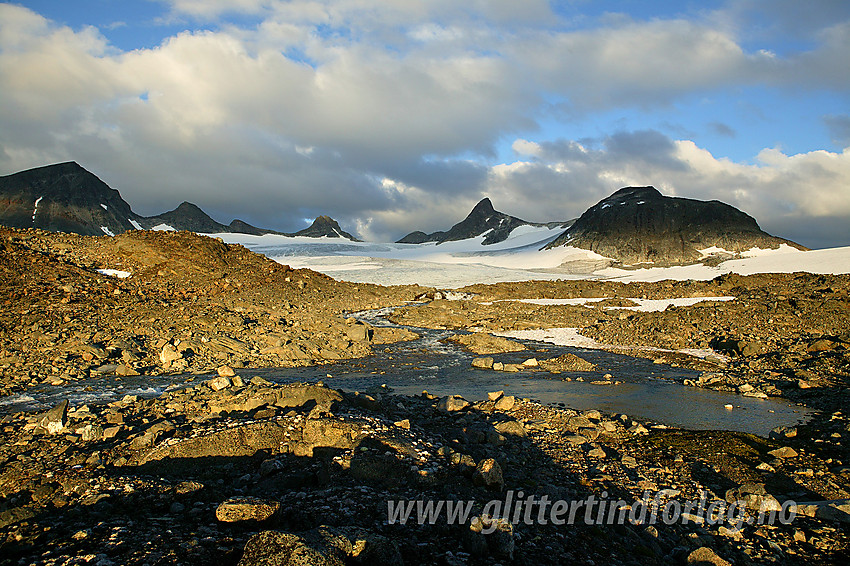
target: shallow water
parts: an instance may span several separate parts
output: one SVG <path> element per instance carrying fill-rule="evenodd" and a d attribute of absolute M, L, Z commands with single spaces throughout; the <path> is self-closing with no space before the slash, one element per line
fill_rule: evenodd
<path fill-rule="evenodd" d="M 698 372 L 604 351 L 561 346 L 522 340 L 529 350 L 498 355 L 500 361 L 519 363 L 531 357 L 540 359 L 570 352 L 598 365 L 595 372 L 568 372 L 558 375 L 532 371 L 509 373 L 471 368 L 471 361 L 475 356 L 444 340 L 454 331 L 411 328 L 422 336 L 419 340 L 375 347 L 375 354 L 367 358 L 305 368 L 242 369 L 238 372 L 246 379 L 257 375 L 276 382 L 323 381 L 329 386 L 350 391 L 370 391 L 385 384 L 397 394 L 417 394 L 425 390 L 436 395 L 460 394 L 469 400 L 485 399 L 488 391 L 503 390 L 509 395 L 580 409 L 598 409 L 687 429 L 740 431 L 765 436 L 775 426 L 793 426 L 807 421 L 815 411 L 780 400 L 763 400 L 681 385 L 684 379 L 697 379 Z M 206 376 L 173 376 L 102 377 L 57 387 L 45 386 L 0 399 L 0 411 L 40 410 L 68 397 L 72 405 L 115 401 L 128 394 L 154 398 L 166 390 L 193 384 Z M 357 314 L 359 318 L 377 326 L 394 326 L 384 318 L 389 308 Z M 589 382 L 602 379 L 603 374 L 612 374 L 620 385 L 597 385 Z M 731 411 L 723 407 L 728 404 L 734 405 Z M 571 377 L 573 381 L 563 381 L 561 377 Z M 580 376 L 586 381 L 575 381 Z"/>

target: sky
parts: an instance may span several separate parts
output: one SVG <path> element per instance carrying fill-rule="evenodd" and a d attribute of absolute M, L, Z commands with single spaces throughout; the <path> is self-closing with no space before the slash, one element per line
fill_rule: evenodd
<path fill-rule="evenodd" d="M 295 232 L 321 213 L 336 218 L 344 228 L 370 241 L 393 241 L 414 230 L 448 229 L 486 195 L 499 210 L 530 221 L 569 220 L 622 186 L 653 185 L 666 195 L 727 202 L 754 216 L 765 231 L 816 248 L 850 245 L 850 6 L 846 0 L 611 1 L 477 0 L 74 0 L 0 3 L 0 175 L 72 159 L 118 190 L 138 214 L 154 215 L 190 200 L 223 224 L 238 218 L 263 227 Z"/>

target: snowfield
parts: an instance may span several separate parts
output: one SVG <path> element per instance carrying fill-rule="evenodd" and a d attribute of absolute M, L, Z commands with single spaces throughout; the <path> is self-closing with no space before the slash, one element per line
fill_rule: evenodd
<path fill-rule="evenodd" d="M 229 243 L 237 243 L 293 268 L 308 268 L 342 280 L 386 285 L 411 284 L 442 288 L 457 288 L 472 284 L 530 280 L 577 279 L 603 279 L 620 281 L 709 280 L 726 273 L 738 274 L 807 272 L 829 274 L 850 273 L 850 247 L 816 250 L 804 252 L 786 245 L 774 250 L 754 249 L 713 267 L 700 264 L 672 267 L 648 267 L 636 269 L 612 268 L 607 258 L 590 251 L 569 246 L 548 250 L 540 249 L 563 233 L 564 228 L 522 226 L 513 231 L 506 241 L 486 246 L 482 244 L 486 234 L 457 242 L 413 244 L 354 242 L 339 238 L 291 237 L 267 234 L 262 236 L 229 233 L 211 234 Z M 704 255 L 729 253 L 719 248 L 703 250 Z"/>

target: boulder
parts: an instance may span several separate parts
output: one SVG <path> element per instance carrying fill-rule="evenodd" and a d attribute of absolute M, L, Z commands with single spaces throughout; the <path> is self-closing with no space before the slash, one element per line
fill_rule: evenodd
<path fill-rule="evenodd" d="M 504 487 L 504 480 L 502 470 L 500 466 L 496 460 L 492 458 L 488 458 L 479 462 L 475 470 L 473 477 L 473 483 L 478 486 L 483 486 L 492 490 L 501 491 Z"/>
<path fill-rule="evenodd" d="M 216 377 L 205 382 L 207 386 L 214 391 L 219 391 L 227 388 L 231 386 L 232 384 L 231 380 L 227 377 Z"/>
<path fill-rule="evenodd" d="M 497 423 L 494 428 L 501 434 L 525 437 L 527 433 L 525 428 L 520 422 L 513 420 Z"/>
<path fill-rule="evenodd" d="M 776 458 L 784 459 L 796 457 L 798 454 L 794 449 L 788 446 L 784 446 L 774 450 L 769 451 L 768 454 Z"/>
<path fill-rule="evenodd" d="M 466 547 L 471 554 L 482 557 L 490 555 L 497 558 L 513 559 L 515 545 L 513 524 L 508 520 L 501 518 L 494 518 L 487 515 L 473 518 L 464 541 Z"/>
<path fill-rule="evenodd" d="M 708 547 L 700 547 L 689 554 L 687 558 L 687 564 L 690 566 L 732 566 L 732 564 L 719 556 L 715 551 Z"/>
<path fill-rule="evenodd" d="M 504 395 L 496 400 L 495 405 L 495 409 L 501 411 L 506 411 L 510 410 L 514 407 L 515 403 L 515 397 L 511 395 L 512 396 L 504 396 Z"/>
<path fill-rule="evenodd" d="M 322 526 L 299 535 L 272 531 L 263 531 L 251 537 L 248 541 L 238 566 L 341 566 L 354 563 L 378 566 L 401 566 L 403 562 L 397 547 L 394 543 L 383 537 L 358 528 Z"/>
<path fill-rule="evenodd" d="M 486 355 L 510 352 L 521 351 L 527 349 L 524 345 L 518 342 L 501 337 L 494 336 L 483 332 L 452 336 L 447 339 L 460 344 L 475 354 Z"/>
<path fill-rule="evenodd" d="M 473 359 L 471 365 L 474 367 L 484 369 L 492 369 L 494 364 L 494 359 L 491 357 L 479 357 Z"/>
<path fill-rule="evenodd" d="M 442 412 L 448 413 L 461 411 L 470 406 L 470 403 L 464 399 L 459 395 L 452 395 L 441 398 L 437 405 L 437 409 Z"/>
<path fill-rule="evenodd" d="M 49 434 L 56 434 L 60 433 L 67 423 L 68 400 L 64 400 L 43 414 L 38 421 L 38 426 Z"/>
<path fill-rule="evenodd" d="M 177 351 L 177 349 L 171 344 L 165 344 L 160 353 L 159 358 L 163 366 L 168 366 L 175 361 L 179 360 L 183 358 L 183 354 Z"/>
<path fill-rule="evenodd" d="M 366 342 L 371 340 L 373 335 L 371 328 L 363 324 L 358 323 L 350 326 L 346 329 L 346 334 L 348 338 L 354 342 Z"/>
<path fill-rule="evenodd" d="M 224 365 L 217 368 L 217 372 L 220 377 L 229 378 L 236 376 L 235 370 L 231 367 L 227 365 Z"/>
<path fill-rule="evenodd" d="M 280 508 L 280 503 L 277 501 L 259 499 L 251 497 L 234 497 L 223 502 L 216 508 L 216 517 L 219 521 L 230 523 L 246 521 L 253 521 L 260 522 L 265 521 L 272 517 Z"/>

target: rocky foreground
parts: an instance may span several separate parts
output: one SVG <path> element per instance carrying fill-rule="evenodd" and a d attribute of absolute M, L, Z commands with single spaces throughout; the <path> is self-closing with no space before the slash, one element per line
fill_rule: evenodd
<path fill-rule="evenodd" d="M 218 367 L 297 367 L 369 355 L 372 345 L 412 338 L 412 333 L 392 329 L 367 327 L 345 316 L 348 312 L 403 304 L 423 291 L 417 287 L 386 287 L 339 282 L 310 270 L 294 270 L 238 246 L 186 232 L 133 231 L 114 237 L 89 237 L 0 227 L 0 380 L 0 395 L 45 383 L 57 385 L 89 377 L 214 371 Z"/>
<path fill-rule="evenodd" d="M 720 278 L 714 281 L 625 285 L 595 282 L 535 282 L 472 287 L 449 296 L 417 287 L 388 288 L 342 283 L 306 270 L 292 270 L 241 248 L 187 233 L 132 232 L 113 238 L 92 238 L 5 229 L 0 234 L 0 369 L 4 394 L 86 378 L 192 372 L 206 377 L 150 400 L 128 397 L 110 404 L 73 407 L 64 402 L 42 413 L 3 413 L 0 424 L 0 563 L 7 564 L 592 564 L 822 564 L 847 563 L 850 486 L 848 400 L 848 278 L 800 274 Z M 318 384 L 279 385 L 242 376 L 246 368 L 308 365 L 368 355 L 374 345 L 414 337 L 410 330 L 370 327 L 348 317 L 355 310 L 404 305 L 415 298 L 426 303 L 395 310 L 394 319 L 410 326 L 457 328 L 456 342 L 489 358 L 488 371 L 516 369 L 498 359 L 501 352 L 523 347 L 489 332 L 569 326 L 611 347 L 649 346 L 669 350 L 635 350 L 631 353 L 701 369 L 702 376 L 687 385 L 733 390 L 752 396 L 781 396 L 821 411 L 810 424 L 760 437 L 740 433 L 677 430 L 624 415 L 547 406 L 493 392 L 488 400 L 472 402 L 456 397 L 396 396 L 386 389 L 350 394 Z M 652 313 L 605 309 L 644 299 L 699 296 L 735 297 Z M 590 369 L 580 358 L 537 361 L 541 369 L 572 378 Z M 604 298 L 590 305 L 531 305 L 515 299 Z M 610 520 L 598 500 L 621 501 L 634 520 Z M 742 515 L 708 516 L 699 509 L 731 507 L 760 521 L 740 522 Z M 555 520 L 555 504 L 585 503 L 570 519 Z M 685 348 L 711 348 L 724 355 L 701 359 L 671 351 Z M 418 505 L 444 505 L 432 520 L 417 520 Z M 448 504 L 464 506 L 462 517 L 448 518 Z M 99 268 L 131 272 L 127 279 L 103 274 Z M 638 514 L 644 496 L 656 517 Z"/>

